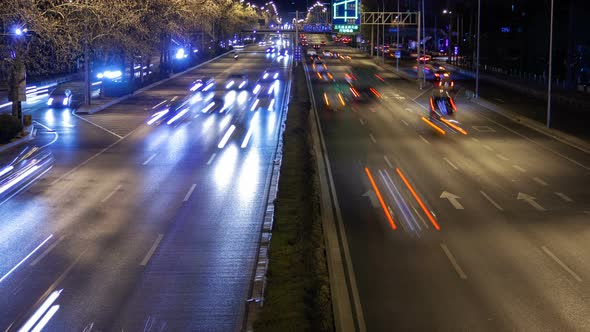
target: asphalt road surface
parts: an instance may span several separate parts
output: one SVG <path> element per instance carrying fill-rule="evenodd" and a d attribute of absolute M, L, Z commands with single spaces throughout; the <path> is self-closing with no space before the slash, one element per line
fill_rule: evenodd
<path fill-rule="evenodd" d="M 456 98 L 457 113 L 448 119 L 451 124 L 434 128 L 422 118 L 429 119 L 428 104 L 431 91 L 382 69 L 366 56 L 352 49 L 328 45 L 326 48 L 352 58 L 323 58 L 334 81 L 316 73 L 309 62 L 308 67 L 323 132 L 355 277 L 367 331 L 586 331 L 590 329 L 590 286 L 590 234 L 587 229 L 590 219 L 590 155 L 508 120 L 461 97 Z M 347 76 L 358 89 L 361 100 L 356 100 L 346 81 Z"/>
<path fill-rule="evenodd" d="M 46 323 L 47 331 L 232 331 L 240 328 L 257 251 L 271 172 L 290 80 L 291 58 L 268 54 L 261 48 L 255 47 L 241 52 L 238 61 L 227 55 L 93 115 L 75 115 L 68 109 L 49 109 L 41 106 L 30 111 L 40 130 L 31 145 L 46 146 L 55 156 L 53 169 L 29 188 L 0 205 L 0 328 L 17 330 L 32 319 L 31 326 Z M 209 91 L 195 93 L 182 116 L 168 116 L 149 125 L 148 121 L 160 112 L 164 101 L 185 96 L 191 82 L 203 76 L 213 76 L 218 84 Z M 226 90 L 226 80 L 231 73 L 248 76 L 248 84 L 238 90 L 236 85 Z M 276 79 L 261 81 L 264 70 L 278 74 Z M 18 153 L 19 148 L 2 154 L 3 162 Z M 260 91 L 252 92 L 260 82 Z"/>

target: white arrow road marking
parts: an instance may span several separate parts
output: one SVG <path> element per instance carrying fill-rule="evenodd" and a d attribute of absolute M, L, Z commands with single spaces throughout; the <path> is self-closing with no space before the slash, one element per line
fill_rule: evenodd
<path fill-rule="evenodd" d="M 370 189 L 361 196 L 366 197 L 368 197 L 370 201 L 373 208 L 379 208 L 380 206 L 378 199 L 374 191 Z"/>
<path fill-rule="evenodd" d="M 546 186 L 548 185 L 547 182 L 546 182 L 543 180 L 537 177 L 533 177 L 533 180 L 541 185 Z"/>
<path fill-rule="evenodd" d="M 442 249 L 454 268 L 461 279 L 467 279 L 467 276 L 460 266 L 457 262 L 454 256 L 448 248 L 445 243 L 441 243 L 441 245 L 440 245 Z"/>
<path fill-rule="evenodd" d="M 448 199 L 455 209 L 464 209 L 464 207 L 459 203 L 458 198 L 460 198 L 460 197 L 456 195 L 446 191 L 443 191 L 440 196 L 440 198 L 447 199 Z"/>
<path fill-rule="evenodd" d="M 483 191 L 480 191 L 481 194 L 500 211 L 504 211 L 504 209 L 489 196 Z"/>
<path fill-rule="evenodd" d="M 575 279 L 579 282 L 583 282 L 580 276 L 578 275 L 572 270 L 562 261 L 550 251 L 547 247 L 543 246 L 540 248 L 549 256 Z"/>
<path fill-rule="evenodd" d="M 555 192 L 556 195 L 565 201 L 569 202 L 573 202 L 573 199 L 572 199 L 568 196 L 560 192 Z"/>
<path fill-rule="evenodd" d="M 523 200 L 530 204 L 532 206 L 539 211 L 546 211 L 546 209 L 536 202 L 536 198 L 527 194 L 520 192 L 519 192 L 517 196 L 517 200 Z"/>

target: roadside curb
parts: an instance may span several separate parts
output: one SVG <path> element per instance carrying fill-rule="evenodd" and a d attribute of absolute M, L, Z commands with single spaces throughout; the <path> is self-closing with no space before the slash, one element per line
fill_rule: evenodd
<path fill-rule="evenodd" d="M 91 105 L 87 107 L 83 106 L 79 108 L 74 111 L 75 114 L 93 114 L 101 111 L 111 106 L 121 102 L 131 97 L 139 94 L 143 92 L 166 82 L 173 79 L 185 74 L 213 61 L 218 59 L 234 51 L 229 51 L 185 70 L 181 72 L 174 74 L 167 78 L 160 80 L 142 88 L 138 89 L 131 93 L 108 102 L 104 104 L 93 107 Z"/>
<path fill-rule="evenodd" d="M 266 205 L 260 237 L 258 242 L 259 244 L 253 275 L 249 292 L 249 297 L 246 301 L 246 306 L 241 330 L 250 332 L 254 330 L 253 325 L 257 317 L 259 309 L 263 306 L 269 260 L 270 240 L 271 242 L 275 210 L 275 201 L 277 197 L 283 153 L 283 137 L 286 126 L 287 115 L 288 115 L 292 89 L 292 72 L 289 72 L 289 78 L 283 102 L 284 109 L 281 111 L 280 128 L 277 133 L 278 137 L 277 146 L 274 153 L 272 171 L 267 181 L 269 188 L 266 199 Z"/>
<path fill-rule="evenodd" d="M 324 140 L 319 117 L 308 71 L 307 66 L 303 63 L 308 91 L 311 105 L 310 118 L 312 145 L 314 151 L 319 180 L 321 217 L 325 243 L 331 294 L 335 331 L 355 331 L 366 332 L 364 315 L 356 286 L 356 281 L 348 247 L 348 242 L 344 228 L 331 172 L 331 168 Z"/>
<path fill-rule="evenodd" d="M 20 138 L 16 139 L 9 143 L 0 146 L 0 152 L 3 152 L 12 148 L 30 141 L 33 140 L 36 134 L 36 130 L 32 124 L 31 126 L 25 127 L 23 130 L 29 129 L 27 135 Z"/>
<path fill-rule="evenodd" d="M 492 111 L 509 119 L 556 140 L 579 150 L 590 155 L 590 143 L 584 140 L 558 130 L 547 128 L 536 121 L 535 121 L 524 116 L 519 115 L 487 100 L 482 98 L 475 99 L 471 97 L 470 101 L 475 104 Z"/>

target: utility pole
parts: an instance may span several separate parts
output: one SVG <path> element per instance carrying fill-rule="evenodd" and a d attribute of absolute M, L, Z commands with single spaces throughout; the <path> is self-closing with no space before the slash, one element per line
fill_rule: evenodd
<path fill-rule="evenodd" d="M 397 14 L 398 16 L 396 20 L 397 22 L 397 27 L 396 32 L 397 30 L 396 43 L 396 53 L 399 52 L 400 52 L 401 55 L 401 52 L 399 48 L 399 31 L 400 27 L 399 23 L 400 17 L 399 13 L 400 11 L 399 0 L 397 2 Z M 396 70 L 399 71 L 399 57 L 396 56 Z"/>
<path fill-rule="evenodd" d="M 382 36 L 382 48 L 383 46 L 382 53 L 382 64 L 386 63 L 385 62 L 385 5 L 383 0 L 382 1 L 382 6 L 383 4 L 382 11 L 383 15 Z"/>
<path fill-rule="evenodd" d="M 480 31 L 481 9 L 481 0 L 478 0 L 477 28 L 476 55 L 476 81 L 475 94 L 474 96 L 476 99 L 479 98 L 479 72 L 480 62 L 479 64 L 480 58 Z"/>
<path fill-rule="evenodd" d="M 422 85 L 422 81 L 421 77 L 423 76 L 422 62 L 420 60 L 420 55 L 421 51 L 420 47 L 421 25 L 421 14 L 422 14 L 420 10 L 418 10 L 417 19 L 417 27 L 418 25 L 417 34 L 417 42 L 416 46 L 417 50 L 417 64 L 418 62 L 417 69 L 417 77 L 419 81 L 420 89 L 424 88 L 423 87 Z"/>
<path fill-rule="evenodd" d="M 553 27 L 554 5 L 554 0 L 551 0 L 550 21 L 550 29 L 549 52 L 549 57 L 548 80 L 548 88 L 547 111 L 547 128 L 551 128 L 551 102 L 552 80 L 552 59 L 553 37 Z"/>

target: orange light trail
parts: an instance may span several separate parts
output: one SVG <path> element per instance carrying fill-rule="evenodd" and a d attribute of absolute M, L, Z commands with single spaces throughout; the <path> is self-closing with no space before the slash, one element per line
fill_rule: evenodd
<path fill-rule="evenodd" d="M 456 106 L 453 100 L 453 98 L 449 98 L 451 105 L 454 111 L 456 112 L 457 110 Z"/>
<path fill-rule="evenodd" d="M 341 94 L 342 93 L 338 93 L 338 97 L 343 107 L 344 106 L 346 105 L 346 104 Z"/>
<path fill-rule="evenodd" d="M 429 120 L 424 117 L 421 117 L 421 119 L 438 132 L 443 135 L 447 134 L 446 133 L 445 131 L 433 123 Z"/>
<path fill-rule="evenodd" d="M 371 87 L 370 90 L 373 94 L 379 98 L 382 98 L 381 94 L 375 89 Z"/>
<path fill-rule="evenodd" d="M 396 231 L 397 227 L 385 203 L 378 188 L 377 187 L 375 182 L 368 168 L 366 166 L 365 171 L 374 190 L 385 214 L 392 229 Z"/>
<path fill-rule="evenodd" d="M 461 133 L 465 135 L 467 135 L 467 132 L 465 130 L 449 121 L 441 117 L 440 120 L 452 128 Z"/>
<path fill-rule="evenodd" d="M 380 76 L 377 74 L 375 74 L 375 77 L 382 81 L 383 83 L 384 81 L 384 79 Z"/>
<path fill-rule="evenodd" d="M 429 100 L 430 102 L 431 110 L 434 111 L 435 109 L 433 101 L 433 99 L 431 96 Z"/>
<path fill-rule="evenodd" d="M 440 228 L 438 224 L 430 212 L 426 207 L 411 185 L 405 177 L 402 172 L 399 168 L 396 168 L 396 171 L 402 180 L 408 188 L 412 194 L 415 199 L 418 203 L 433 225 L 436 229 L 436 230 L 440 230 Z"/>
<path fill-rule="evenodd" d="M 350 87 L 350 89 L 353 95 L 358 98 L 360 95 L 357 90 L 353 87 Z"/>
<path fill-rule="evenodd" d="M 323 96 L 326 104 L 326 106 L 330 106 L 329 100 L 326 93 L 324 92 Z"/>

